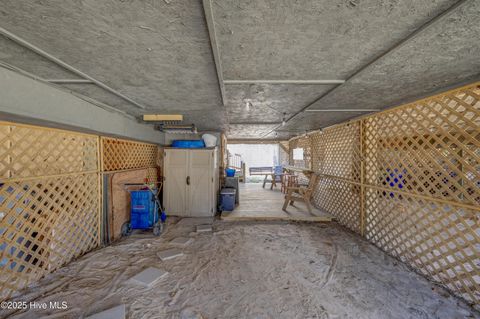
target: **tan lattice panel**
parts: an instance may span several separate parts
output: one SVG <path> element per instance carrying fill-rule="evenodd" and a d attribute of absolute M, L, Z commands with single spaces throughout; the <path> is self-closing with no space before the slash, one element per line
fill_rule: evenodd
<path fill-rule="evenodd" d="M 50 272 L 99 245 L 98 223 L 99 215 L 99 181 L 97 172 L 59 177 L 42 178 L 26 181 L 10 182 L 0 185 L 0 299 L 4 300 L 17 291 L 36 281 L 46 274 Z"/>
<path fill-rule="evenodd" d="M 146 168 L 146 182 L 149 183 L 155 183 L 159 181 L 159 179 L 160 169 L 156 167 Z"/>
<path fill-rule="evenodd" d="M 366 183 L 439 198 L 475 205 L 480 205 L 480 84 L 439 95 L 400 107 L 391 111 L 378 114 L 365 119 L 366 175 Z"/>
<path fill-rule="evenodd" d="M 7 179 L 31 177 L 79 172 L 93 171 L 97 170 L 98 160 L 98 137 L 94 136 L 59 130 L 14 124 L 15 123 L 0 122 L 0 179 L 3 180 Z"/>
<path fill-rule="evenodd" d="M 333 178 L 322 177 L 316 187 L 313 197 L 313 202 L 316 207 L 334 216 L 339 223 L 356 232 L 360 232 L 360 186 L 354 185 L 348 182 Z"/>
<path fill-rule="evenodd" d="M 323 174 L 340 177 L 358 182 L 360 181 L 360 165 L 361 161 L 360 148 L 360 122 L 358 121 L 327 128 L 320 132 L 316 132 L 310 135 L 312 154 L 312 169 Z"/>
<path fill-rule="evenodd" d="M 478 305 L 480 301 L 480 111 L 480 84 L 476 83 L 459 89 L 450 91 L 352 122 L 337 125 L 308 135 L 310 140 L 312 169 L 320 173 L 322 177 L 314 196 L 313 204 L 334 216 L 342 225 L 361 233 L 364 226 L 367 238 L 382 249 L 406 262 L 428 277 L 444 285 L 458 295 Z M 303 138 L 290 141 L 290 148 L 308 144 Z"/>
<path fill-rule="evenodd" d="M 111 171 L 140 168 L 155 167 L 158 160 L 158 149 L 157 145 L 127 140 L 103 137 L 101 138 L 102 144 L 102 150 L 103 171 Z"/>
<path fill-rule="evenodd" d="M 431 201 L 393 192 L 367 188 L 367 228 L 366 237 L 380 248 L 409 264 L 431 279 L 443 284 L 451 290 L 467 300 L 476 303 L 480 302 L 480 211 L 466 209 L 453 205 Z"/>

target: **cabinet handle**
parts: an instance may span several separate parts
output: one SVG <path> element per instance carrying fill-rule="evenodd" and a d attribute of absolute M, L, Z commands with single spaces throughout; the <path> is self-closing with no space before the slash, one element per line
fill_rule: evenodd
<path fill-rule="evenodd" d="M 186 184 L 189 185 L 190 185 L 190 176 L 187 176 L 186 180 Z"/>

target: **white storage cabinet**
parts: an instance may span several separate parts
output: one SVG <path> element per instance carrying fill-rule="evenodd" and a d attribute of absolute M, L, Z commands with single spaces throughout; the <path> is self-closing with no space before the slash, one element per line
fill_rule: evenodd
<path fill-rule="evenodd" d="M 218 179 L 218 169 L 217 152 L 216 148 L 189 149 L 173 148 L 165 148 L 164 153 L 164 186 L 163 201 L 167 215 L 190 217 L 201 217 L 212 216 L 216 213 L 217 201 Z"/>

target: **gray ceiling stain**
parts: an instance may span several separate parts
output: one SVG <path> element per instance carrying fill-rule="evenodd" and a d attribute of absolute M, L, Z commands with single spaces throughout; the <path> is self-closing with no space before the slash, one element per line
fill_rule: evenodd
<path fill-rule="evenodd" d="M 147 107 L 145 111 L 93 85 L 63 85 L 69 90 L 80 93 L 138 117 L 144 113 L 184 114 L 185 124 L 195 123 L 199 130 L 225 130 L 229 138 L 287 138 L 297 134 L 331 125 L 365 114 L 357 112 L 319 113 L 301 112 L 284 126 L 279 125 L 284 117 L 292 116 L 307 106 L 318 109 L 353 108 L 387 108 L 450 86 L 480 78 L 480 48 L 479 33 L 480 0 L 471 0 L 388 55 L 376 62 L 317 102 L 332 86 L 308 85 L 226 85 L 226 99 L 223 107 L 201 0 L 107 0 L 103 1 L 87 0 L 2 0 L 0 8 L 0 26 L 14 33 Z M 344 79 L 425 23 L 451 6 L 456 0 L 414 1 L 384 0 L 295 1 L 285 0 L 212 0 L 224 79 L 271 80 L 315 80 Z M 0 60 L 43 78 L 78 78 L 47 60 L 0 36 Z M 251 103 L 247 110 L 246 101 Z"/>

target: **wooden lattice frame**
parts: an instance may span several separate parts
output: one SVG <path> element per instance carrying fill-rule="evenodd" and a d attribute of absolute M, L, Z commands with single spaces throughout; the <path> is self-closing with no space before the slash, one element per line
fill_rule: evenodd
<path fill-rule="evenodd" d="M 0 300 L 6 299 L 35 281 L 73 259 L 98 246 L 100 242 L 99 223 L 101 203 L 99 169 L 99 136 L 11 123 L 0 122 L 0 132 L 2 161 L 0 168 L 1 177 L 0 192 Z"/>
<path fill-rule="evenodd" d="M 362 205 L 360 195 L 362 188 L 358 185 L 361 180 L 361 161 L 360 130 L 360 122 L 352 122 L 328 128 L 322 131 L 316 132 L 309 134 L 311 149 L 311 166 L 313 170 L 322 175 L 322 179 L 318 184 L 313 197 L 313 202 L 316 207 L 327 211 L 335 217 L 341 223 L 356 232 L 361 232 L 361 209 Z"/>
<path fill-rule="evenodd" d="M 480 134 L 479 130 L 480 116 L 479 88 L 470 87 L 407 105 L 392 111 L 379 114 L 365 119 L 366 171 L 366 183 L 378 186 L 387 186 L 412 193 L 425 195 L 475 205 L 480 205 L 479 183 L 480 179 Z"/>
<path fill-rule="evenodd" d="M 98 170 L 98 136 L 83 134 L 60 130 L 51 129 L 5 122 L 0 122 L 0 180 L 23 179 L 23 178 L 81 172 L 92 172 Z"/>
<path fill-rule="evenodd" d="M 380 248 L 407 263 L 426 276 L 444 285 L 456 294 L 479 307 L 480 303 L 480 95 L 480 82 L 333 127 L 290 141 L 290 149 L 297 147 L 311 148 L 311 168 L 322 176 L 314 195 L 314 204 L 335 216 L 340 223 L 361 234 Z M 305 163 L 295 163 L 290 156 L 290 164 L 302 166 Z"/>
<path fill-rule="evenodd" d="M 314 206 L 331 214 L 339 223 L 360 234 L 361 229 L 360 208 L 361 208 L 360 197 L 360 186 L 353 184 L 348 181 L 340 179 L 324 176 L 323 175 L 318 183 L 313 196 L 313 202 Z"/>
<path fill-rule="evenodd" d="M 129 140 L 105 137 L 101 137 L 102 153 L 102 171 L 106 172 L 110 171 L 114 171 L 143 168 L 156 167 L 158 160 L 158 146 L 154 144 L 145 143 Z"/>
<path fill-rule="evenodd" d="M 159 159 L 158 150 L 158 146 L 154 144 L 145 143 L 129 140 L 107 137 L 101 137 L 102 149 L 102 171 L 106 172 L 140 168 L 155 167 Z"/>
<path fill-rule="evenodd" d="M 479 222 L 480 212 L 446 203 L 442 203 L 400 193 L 367 187 L 366 198 L 367 217 L 366 226 L 366 238 L 385 251 L 410 265 L 426 276 L 446 286 L 458 295 L 471 302 L 478 304 L 480 288 L 479 266 L 480 260 L 480 226 Z"/>

